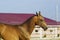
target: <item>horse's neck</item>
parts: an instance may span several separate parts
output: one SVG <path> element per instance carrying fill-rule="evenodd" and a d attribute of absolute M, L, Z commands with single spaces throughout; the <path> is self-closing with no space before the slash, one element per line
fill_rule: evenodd
<path fill-rule="evenodd" d="M 35 26 L 35 23 L 33 17 L 27 25 L 28 25 L 27 29 L 28 27 L 28 32 L 31 34 Z"/>
<path fill-rule="evenodd" d="M 26 22 L 22 25 L 24 29 L 26 29 L 27 30 L 29 34 L 31 34 L 35 26 L 34 18 L 32 17 L 31 19 Z"/>

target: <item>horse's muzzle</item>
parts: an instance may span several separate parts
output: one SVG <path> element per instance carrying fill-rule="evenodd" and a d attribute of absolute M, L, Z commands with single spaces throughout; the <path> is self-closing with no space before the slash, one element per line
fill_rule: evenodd
<path fill-rule="evenodd" d="M 49 28 L 45 27 L 44 30 L 45 31 Z"/>

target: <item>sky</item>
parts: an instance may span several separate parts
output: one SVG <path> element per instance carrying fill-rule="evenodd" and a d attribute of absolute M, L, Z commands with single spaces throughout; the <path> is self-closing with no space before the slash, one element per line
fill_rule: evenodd
<path fill-rule="evenodd" d="M 0 13 L 31 13 L 36 14 L 36 10 L 37 12 L 40 11 L 41 11 L 41 15 L 43 15 L 45 17 L 58 21 L 60 21 L 60 13 L 59 15 L 60 11 L 60 0 L 0 0 Z"/>
<path fill-rule="evenodd" d="M 58 21 L 60 21 L 60 0 L 58 0 Z"/>

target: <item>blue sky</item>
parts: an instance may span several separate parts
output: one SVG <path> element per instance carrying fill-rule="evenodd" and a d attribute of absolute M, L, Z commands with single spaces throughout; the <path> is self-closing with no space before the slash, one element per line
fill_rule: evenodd
<path fill-rule="evenodd" d="M 60 0 L 58 0 L 58 19 L 60 22 Z"/>
<path fill-rule="evenodd" d="M 13 13 L 11 12 L 16 13 L 14 12 L 19 13 L 35 13 L 37 11 L 41 11 L 42 15 L 45 17 L 55 20 L 60 21 L 60 13 L 59 15 L 60 11 L 60 7 L 59 9 L 60 5 L 60 0 L 0 0 L 0 12 L 4 12 Z M 58 6 L 57 7 L 57 5 L 58 5 Z M 57 17 L 57 15 L 58 15 L 58 16 Z"/>

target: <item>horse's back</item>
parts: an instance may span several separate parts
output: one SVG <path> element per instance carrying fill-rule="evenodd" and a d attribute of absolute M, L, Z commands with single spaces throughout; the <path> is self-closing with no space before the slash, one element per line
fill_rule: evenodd
<path fill-rule="evenodd" d="M 10 25 L 2 24 L 0 22 L 0 33 L 5 40 L 19 40 L 19 39 L 16 28 L 14 26 Z M 7 37 L 7 35 L 8 35 L 8 36 Z"/>

